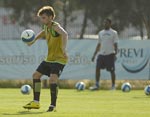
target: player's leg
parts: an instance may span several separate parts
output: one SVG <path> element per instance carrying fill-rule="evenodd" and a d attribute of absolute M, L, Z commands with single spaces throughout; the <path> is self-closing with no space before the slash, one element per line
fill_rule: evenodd
<path fill-rule="evenodd" d="M 49 112 L 55 111 L 57 98 L 58 92 L 58 85 L 57 84 L 59 77 L 63 70 L 64 66 L 64 65 L 57 63 L 52 63 L 51 66 L 51 72 L 49 80 L 50 84 L 50 91 L 51 99 L 51 103 L 48 110 L 46 111 Z"/>
<path fill-rule="evenodd" d="M 95 85 L 94 85 L 89 88 L 91 90 L 99 90 L 100 85 L 99 87 L 100 75 L 100 69 L 97 69 L 96 67 L 95 80 Z"/>
<path fill-rule="evenodd" d="M 30 102 L 24 106 L 23 107 L 27 109 L 39 109 L 40 107 L 39 100 L 40 102 L 40 96 L 41 86 L 41 82 L 40 78 L 42 77 L 42 74 L 36 71 L 33 75 L 33 101 Z"/>
<path fill-rule="evenodd" d="M 98 88 L 99 86 L 100 79 L 100 75 L 101 71 L 100 73 L 100 68 L 96 68 L 96 73 L 94 74 L 96 74 L 95 78 L 96 76 L 95 82 L 96 80 L 95 84 Z"/>
<path fill-rule="evenodd" d="M 50 81 L 49 79 L 50 85 L 50 91 L 51 99 L 51 103 L 48 110 L 46 111 L 50 112 L 55 110 L 57 97 L 58 91 L 58 87 L 57 83 L 58 79 L 58 75 L 56 74 L 51 74 L 50 77 Z"/>
<path fill-rule="evenodd" d="M 111 74 L 112 85 L 112 89 L 115 89 L 115 80 L 116 78 L 115 71 L 112 71 L 110 72 Z"/>
<path fill-rule="evenodd" d="M 41 79 L 39 79 L 43 76 L 42 75 L 40 72 L 36 71 L 33 75 L 33 99 L 35 102 L 39 102 L 40 100 L 41 84 Z"/>
<path fill-rule="evenodd" d="M 43 61 L 38 67 L 35 73 L 34 72 L 32 78 L 33 76 L 33 101 L 32 101 L 26 105 L 22 107 L 29 109 L 39 109 L 40 107 L 39 103 L 40 99 L 41 84 L 41 80 L 39 79 L 43 76 L 41 75 L 46 75 L 50 73 L 50 72 L 49 68 L 47 64 L 49 64 L 47 62 Z"/>
<path fill-rule="evenodd" d="M 111 54 L 107 56 L 106 59 L 106 67 L 107 71 L 109 71 L 111 75 L 112 86 L 111 89 L 114 90 L 115 88 L 115 81 L 116 77 L 115 72 L 115 55 L 113 54 Z"/>
<path fill-rule="evenodd" d="M 91 90 L 98 90 L 100 86 L 99 84 L 100 80 L 100 77 L 101 69 L 105 68 L 104 67 L 104 63 L 103 62 L 104 56 L 100 55 L 99 55 L 97 59 L 96 65 L 96 69 L 95 72 L 96 70 L 95 75 L 95 85 L 89 88 Z"/>

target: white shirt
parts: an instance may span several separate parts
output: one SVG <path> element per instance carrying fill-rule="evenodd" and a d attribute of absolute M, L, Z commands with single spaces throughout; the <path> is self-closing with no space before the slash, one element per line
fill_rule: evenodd
<path fill-rule="evenodd" d="M 99 50 L 98 54 L 103 55 L 108 55 L 114 53 L 115 53 L 114 43 L 118 43 L 118 36 L 117 31 L 114 30 L 110 28 L 109 30 L 104 30 L 100 31 L 98 35 L 99 35 L 98 43 L 102 44 L 101 45 L 100 52 Z"/>

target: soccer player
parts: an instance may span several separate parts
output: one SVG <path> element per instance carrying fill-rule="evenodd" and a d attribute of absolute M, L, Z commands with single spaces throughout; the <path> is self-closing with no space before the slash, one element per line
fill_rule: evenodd
<path fill-rule="evenodd" d="M 57 82 L 59 77 L 62 72 L 64 67 L 67 62 L 68 59 L 66 49 L 67 44 L 68 36 L 67 32 L 56 22 L 54 21 L 55 15 L 54 9 L 50 6 L 45 6 L 38 10 L 37 16 L 39 16 L 40 20 L 44 25 L 44 29 L 38 34 L 37 35 L 33 43 L 28 43 L 29 46 L 33 44 L 36 40 L 43 38 L 46 40 L 48 48 L 48 52 L 47 56 L 44 61 L 40 64 L 33 75 L 33 101 L 24 106 L 23 107 L 27 109 L 39 109 L 40 107 L 40 100 L 41 84 L 41 80 L 40 80 L 43 75 L 47 75 L 49 77 L 50 87 L 51 103 L 47 111 L 48 112 L 54 111 L 56 108 L 56 104 L 58 89 Z"/>
<path fill-rule="evenodd" d="M 114 90 L 115 88 L 115 77 L 116 79 L 115 70 L 115 62 L 117 51 L 118 36 L 117 31 L 113 30 L 111 27 L 111 20 L 107 18 L 107 19 L 104 20 L 104 30 L 103 30 L 99 32 L 99 36 L 98 43 L 96 49 L 92 58 L 92 60 L 93 62 L 98 52 L 98 54 L 96 64 L 96 82 L 94 86 L 90 87 L 90 90 L 98 90 L 100 87 L 99 83 L 100 79 L 100 70 L 106 68 L 106 70 L 110 72 L 112 81 L 112 88 L 110 89 Z"/>

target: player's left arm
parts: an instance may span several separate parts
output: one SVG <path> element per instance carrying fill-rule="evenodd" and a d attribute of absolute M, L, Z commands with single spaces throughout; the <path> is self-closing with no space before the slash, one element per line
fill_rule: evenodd
<path fill-rule="evenodd" d="M 118 52 L 118 42 L 119 38 L 118 37 L 118 33 L 116 32 L 114 36 L 114 44 L 115 56 Z"/>
<path fill-rule="evenodd" d="M 118 43 L 114 43 L 115 55 L 118 53 Z"/>
<path fill-rule="evenodd" d="M 63 51 L 66 58 L 67 56 L 67 51 L 66 53 L 67 45 L 68 38 L 68 34 L 60 25 L 56 25 L 52 28 L 54 28 L 54 30 L 62 36 L 63 47 Z"/>

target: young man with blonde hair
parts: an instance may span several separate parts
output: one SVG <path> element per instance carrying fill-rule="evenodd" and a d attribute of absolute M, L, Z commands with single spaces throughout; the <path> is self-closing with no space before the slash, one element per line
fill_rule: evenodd
<path fill-rule="evenodd" d="M 48 112 L 54 111 L 56 107 L 56 103 L 58 90 L 57 82 L 59 77 L 62 72 L 64 67 L 68 60 L 66 49 L 67 44 L 68 36 L 67 32 L 56 22 L 54 21 L 55 15 L 54 9 L 50 6 L 44 6 L 38 11 L 37 15 L 44 26 L 44 29 L 38 34 L 37 35 L 33 42 L 27 44 L 30 46 L 39 39 L 43 38 L 46 40 L 48 48 L 48 53 L 46 58 L 45 59 L 39 66 L 33 74 L 33 101 L 24 106 L 23 107 L 27 109 L 39 109 L 40 107 L 40 98 L 41 84 L 41 80 L 40 80 L 43 75 L 47 75 L 49 77 L 51 101 L 50 105 L 47 111 Z"/>

